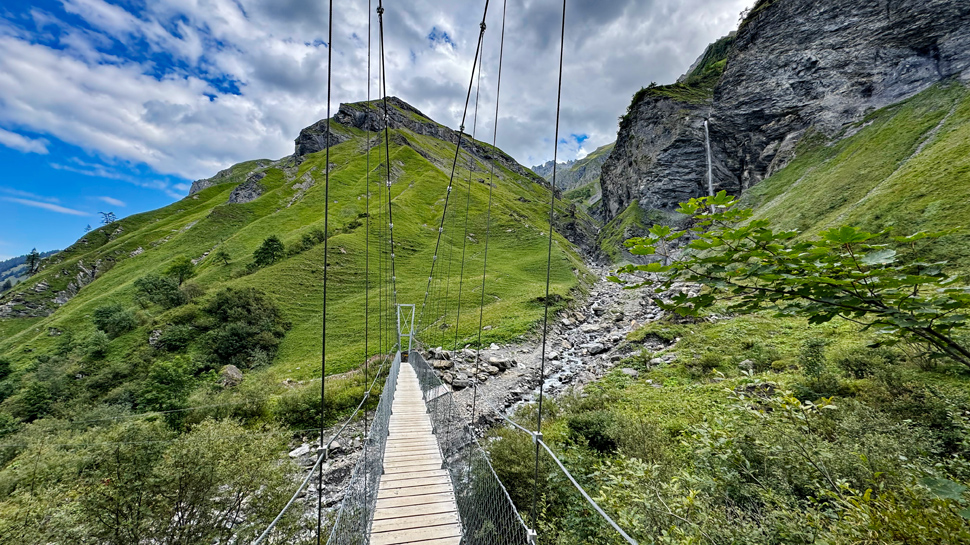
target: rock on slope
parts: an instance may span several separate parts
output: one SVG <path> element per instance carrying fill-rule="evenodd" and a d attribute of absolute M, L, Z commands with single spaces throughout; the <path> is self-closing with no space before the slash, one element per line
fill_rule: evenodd
<path fill-rule="evenodd" d="M 645 208 L 672 209 L 681 199 L 706 194 L 703 119 L 710 118 L 716 187 L 737 194 L 787 165 L 794 155 L 795 146 L 810 128 L 831 135 L 874 110 L 898 102 L 951 77 L 970 81 L 970 1 L 953 0 L 760 0 L 739 29 L 710 100 L 684 93 L 682 97 L 668 88 L 639 93 L 620 128 L 616 148 L 603 168 L 602 184 L 608 220 L 618 215 L 635 199 Z"/>

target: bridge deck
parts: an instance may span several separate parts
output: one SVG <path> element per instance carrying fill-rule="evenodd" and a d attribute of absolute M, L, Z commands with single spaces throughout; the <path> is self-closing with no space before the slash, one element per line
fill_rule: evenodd
<path fill-rule="evenodd" d="M 371 529 L 370 545 L 385 545 L 417 543 L 423 545 L 458 545 L 461 540 L 461 527 L 451 481 L 447 470 L 443 469 L 440 452 L 426 408 L 416 374 L 411 365 L 402 364 L 394 398 L 384 459 L 384 471 L 379 484 L 379 492 Z"/>

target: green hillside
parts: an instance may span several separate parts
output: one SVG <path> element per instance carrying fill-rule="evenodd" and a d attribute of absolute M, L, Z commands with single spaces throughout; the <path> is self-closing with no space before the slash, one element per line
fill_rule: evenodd
<path fill-rule="evenodd" d="M 28 314 L 32 308 L 50 307 L 55 293 L 66 289 L 81 268 L 97 267 L 96 279 L 48 317 L 15 318 L 0 320 L 0 350 L 12 369 L 1 398 L 0 408 L 22 417 L 23 385 L 48 380 L 36 370 L 42 361 L 48 374 L 73 373 L 80 364 L 86 370 L 59 390 L 38 415 L 75 415 L 100 400 L 135 412 L 147 408 L 137 393 L 158 363 L 182 357 L 191 359 L 197 369 L 192 384 L 197 396 L 208 396 L 220 365 L 208 353 L 212 317 L 205 307 L 222 290 L 256 288 L 280 311 L 280 323 L 289 326 L 271 363 L 264 357 L 238 359 L 249 385 L 261 384 L 264 394 L 281 393 L 283 380 L 305 381 L 319 376 L 322 318 L 323 245 L 310 236 L 324 229 L 324 151 L 302 160 L 253 161 L 236 165 L 213 186 L 156 211 L 135 215 L 94 231 L 45 264 L 43 270 L 0 300 Z M 526 334 L 541 316 L 549 190 L 499 164 L 495 171 L 489 268 L 486 296 L 484 343 L 499 342 Z M 334 123 L 334 133 L 350 139 L 331 148 L 327 373 L 341 373 L 362 365 L 365 246 L 366 132 Z M 390 133 L 397 297 L 399 303 L 422 304 L 455 145 L 399 127 Z M 437 276 L 451 271 L 449 300 L 436 306 L 439 315 L 448 310 L 453 316 L 440 320 L 453 328 L 468 182 L 472 179 L 460 344 L 478 328 L 477 311 L 484 246 L 489 164 L 463 151 L 451 199 Z M 150 274 L 161 274 L 180 256 L 198 260 L 195 277 L 188 281 L 191 302 L 169 309 L 154 303 L 137 305 L 136 282 Z M 388 217 L 380 202 L 384 146 L 375 134 L 371 151 L 371 314 L 377 316 L 380 260 L 382 228 Z M 94 317 L 99 308 L 115 303 L 134 315 L 134 327 L 110 340 L 102 356 L 91 356 L 88 345 L 95 334 Z M 581 283 L 585 268 L 569 242 L 557 235 L 552 276 L 553 292 L 565 297 Z M 287 257 L 274 264 L 251 271 L 252 254 L 269 235 L 278 235 L 287 249 Z M 265 173 L 262 196 L 246 204 L 228 204 L 230 193 L 254 171 Z M 161 350 L 148 344 L 153 331 L 177 337 L 177 350 Z M 376 317 L 370 332 L 372 353 L 376 353 L 379 334 Z M 230 263 L 215 257 L 224 250 Z M 435 319 L 429 310 L 425 325 Z M 213 396 L 228 396 L 217 389 Z"/>
<path fill-rule="evenodd" d="M 970 234 L 966 204 L 970 198 L 970 90 L 960 82 L 935 86 L 906 101 L 872 113 L 833 142 L 817 133 L 803 139 L 791 164 L 746 192 L 744 199 L 756 208 L 756 217 L 767 218 L 783 227 L 797 229 L 811 235 L 841 224 L 858 225 L 872 231 L 887 230 L 893 235 L 907 235 L 920 231 L 959 230 L 930 246 L 927 259 L 949 261 L 963 271 L 970 271 Z"/>

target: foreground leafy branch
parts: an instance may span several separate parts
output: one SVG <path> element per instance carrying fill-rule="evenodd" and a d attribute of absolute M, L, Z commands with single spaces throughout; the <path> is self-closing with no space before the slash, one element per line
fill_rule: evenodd
<path fill-rule="evenodd" d="M 906 340 L 928 347 L 933 356 L 947 356 L 970 367 L 970 350 L 954 336 L 958 329 L 967 327 L 970 308 L 970 289 L 960 285 L 960 278 L 944 271 L 947 262 L 926 263 L 919 259 L 918 242 L 948 234 L 923 232 L 904 237 L 892 237 L 906 256 L 887 245 L 874 242 L 886 233 L 869 233 L 848 225 L 827 230 L 817 240 L 798 240 L 798 231 L 775 231 L 768 220 L 752 218 L 752 210 L 737 207 L 738 200 L 722 192 L 715 196 L 692 199 L 677 210 L 690 218 L 689 227 L 679 231 L 659 224 L 651 228 L 649 236 L 630 239 L 625 244 L 632 255 L 658 255 L 662 260 L 644 265 L 627 265 L 617 271 L 640 277 L 640 282 L 630 282 L 613 275 L 612 280 L 633 287 L 654 286 L 656 304 L 667 311 L 694 317 L 720 300 L 729 300 L 731 312 L 750 313 L 765 309 L 776 310 L 781 315 L 806 317 L 814 325 L 842 317 L 889 335 L 887 344 Z M 664 302 L 659 295 L 669 291 L 675 282 L 697 283 L 710 288 L 695 296 L 683 292 Z M 681 256 L 675 256 L 675 240 L 687 241 Z"/>

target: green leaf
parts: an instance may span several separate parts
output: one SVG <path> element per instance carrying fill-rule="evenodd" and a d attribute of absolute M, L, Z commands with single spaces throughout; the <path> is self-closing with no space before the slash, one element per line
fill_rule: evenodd
<path fill-rule="evenodd" d="M 970 520 L 970 508 L 960 510 L 958 514 L 965 519 Z"/>
<path fill-rule="evenodd" d="M 839 244 L 848 244 L 864 242 L 874 237 L 875 235 L 851 226 L 842 226 L 842 227 L 830 229 L 822 233 L 823 239 L 827 241 Z"/>
<path fill-rule="evenodd" d="M 890 264 L 895 261 L 896 251 L 892 249 L 883 249 L 877 251 L 871 252 L 867 254 L 860 259 L 860 263 L 867 265 L 881 265 Z"/>
<path fill-rule="evenodd" d="M 964 502 L 962 495 L 969 488 L 961 484 L 944 478 L 934 477 L 927 477 L 919 480 L 920 484 L 927 487 L 934 496 L 941 499 L 946 499 L 958 501 L 962 503 Z"/>

